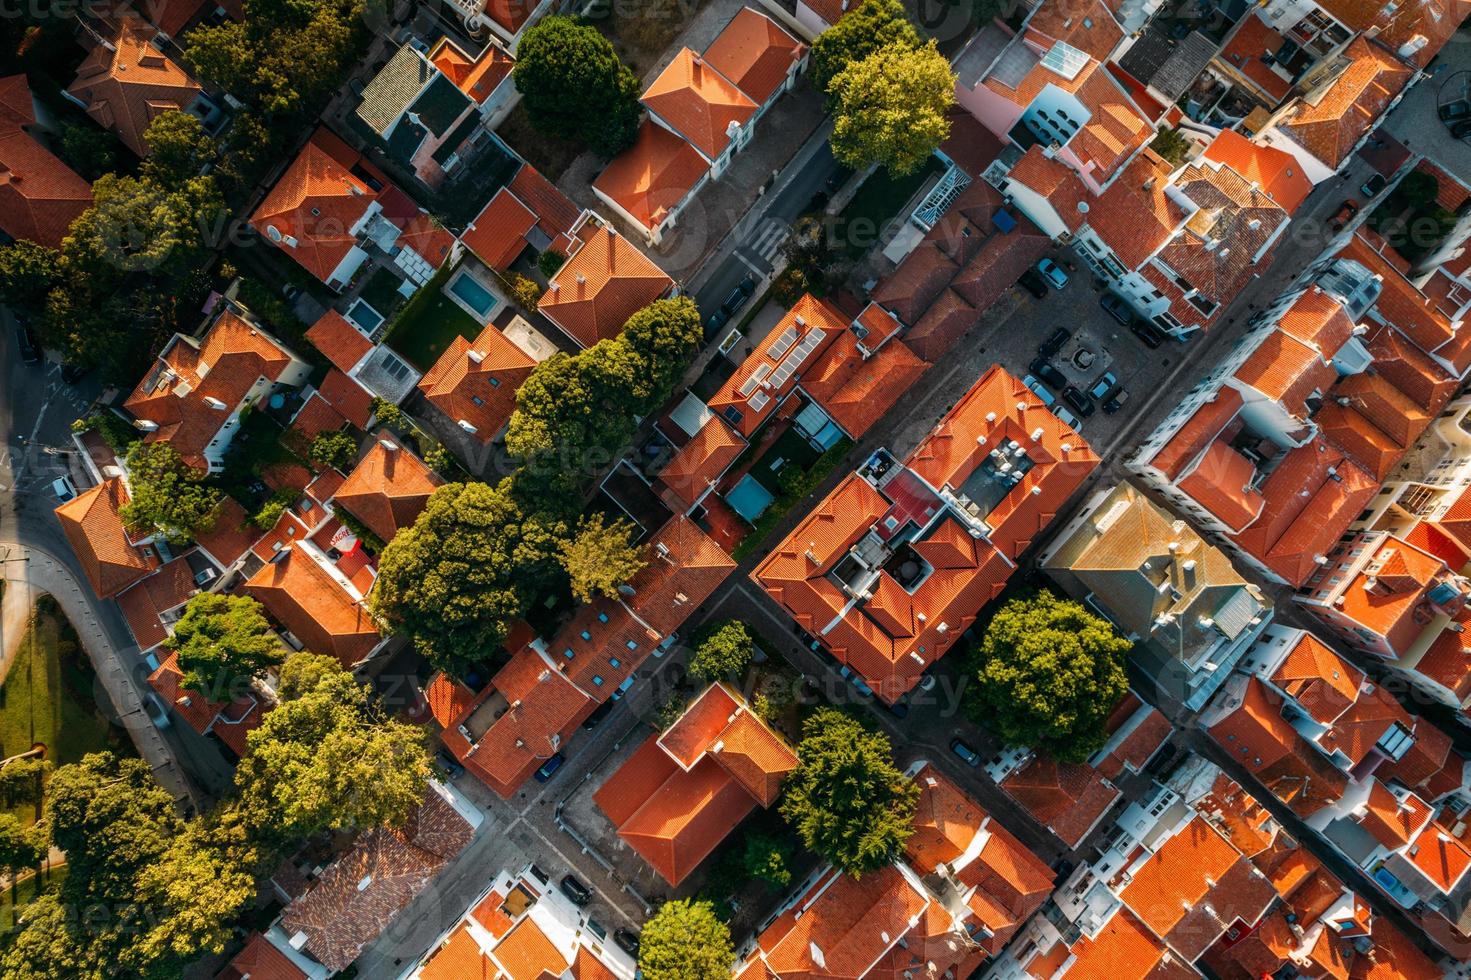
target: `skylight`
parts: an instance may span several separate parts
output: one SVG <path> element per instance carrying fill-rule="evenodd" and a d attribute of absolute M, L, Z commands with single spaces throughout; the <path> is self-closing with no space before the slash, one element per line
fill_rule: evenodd
<path fill-rule="evenodd" d="M 1041 60 L 1043 66 L 1069 80 L 1074 80 L 1089 62 L 1089 56 L 1084 52 L 1062 41 L 1057 41 Z"/>

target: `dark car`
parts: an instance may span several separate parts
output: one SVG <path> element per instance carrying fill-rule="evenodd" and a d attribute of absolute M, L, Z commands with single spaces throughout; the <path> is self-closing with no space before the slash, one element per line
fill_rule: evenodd
<path fill-rule="evenodd" d="M 1330 228 L 1335 232 L 1339 231 L 1359 213 L 1359 203 L 1353 199 L 1346 199 L 1339 210 L 1329 221 Z"/>
<path fill-rule="evenodd" d="M 1060 327 L 1055 329 L 1039 347 L 1038 352 L 1040 358 L 1045 359 L 1056 355 L 1071 338 L 1070 331 Z"/>
<path fill-rule="evenodd" d="M 434 760 L 436 765 L 447 775 L 452 779 L 464 774 L 465 768 L 445 750 L 441 749 L 435 755 Z"/>
<path fill-rule="evenodd" d="M 895 717 L 902 720 L 909 714 L 910 708 L 908 701 L 902 698 L 891 704 L 881 702 L 888 711 Z"/>
<path fill-rule="evenodd" d="M 583 722 L 581 727 L 585 730 L 593 730 L 601 723 L 616 706 L 616 702 L 610 700 L 605 702 L 592 712 Z"/>
<path fill-rule="evenodd" d="M 74 385 L 84 378 L 90 369 L 75 364 L 63 363 L 60 370 L 61 379 L 68 385 Z"/>
<path fill-rule="evenodd" d="M 629 955 L 637 958 L 639 951 L 639 936 L 630 930 L 621 928 L 614 932 L 614 942 Z"/>
<path fill-rule="evenodd" d="M 575 877 L 569 874 L 563 877 L 559 883 L 559 890 L 569 899 L 578 906 L 584 906 L 591 900 L 592 896 L 590 889 Z"/>
<path fill-rule="evenodd" d="M 1107 291 L 1100 297 L 1100 307 L 1121 324 L 1128 325 L 1134 316 L 1131 307 L 1119 296 L 1115 292 Z"/>
<path fill-rule="evenodd" d="M 1119 411 L 1126 402 L 1128 397 L 1127 391 L 1121 387 L 1115 389 L 1107 400 L 1103 402 L 1102 408 L 1105 414 L 1113 414 Z"/>
<path fill-rule="evenodd" d="M 1387 183 L 1386 178 L 1381 174 L 1375 173 L 1364 183 L 1360 189 L 1362 196 L 1366 198 L 1372 198 L 1384 189 Z"/>
<path fill-rule="evenodd" d="M 1072 385 L 1067 385 L 1062 389 L 1061 396 L 1066 403 L 1083 418 L 1091 417 L 1095 410 L 1095 406 L 1092 398 Z"/>
<path fill-rule="evenodd" d="M 1160 347 L 1166 336 L 1152 324 L 1142 319 L 1134 319 L 1130 324 L 1130 329 L 1148 348 L 1155 349 Z"/>
<path fill-rule="evenodd" d="M 36 363 L 42 358 L 39 344 L 34 334 L 30 329 L 22 327 L 16 329 L 15 336 L 18 350 L 22 361 L 26 363 Z"/>
<path fill-rule="evenodd" d="M 982 761 L 980 756 L 972 747 L 957 737 L 951 741 L 950 748 L 953 753 L 969 765 L 973 767 L 978 767 Z"/>
<path fill-rule="evenodd" d="M 724 325 L 729 319 L 729 313 L 722 307 L 713 312 L 706 320 L 706 329 L 708 333 L 712 333 Z"/>
<path fill-rule="evenodd" d="M 1030 268 L 1021 275 L 1017 281 L 1029 293 L 1036 299 L 1042 299 L 1046 297 L 1048 290 L 1046 283 L 1041 274 L 1034 268 Z"/>
<path fill-rule="evenodd" d="M 1451 134 L 1454 139 L 1463 139 L 1471 134 L 1471 118 L 1467 118 L 1456 122 L 1451 128 Z"/>
<path fill-rule="evenodd" d="M 1041 358 L 1036 358 L 1029 367 L 1030 372 L 1046 384 L 1056 389 L 1060 389 L 1068 385 L 1067 379 L 1056 367 Z"/>
<path fill-rule="evenodd" d="M 559 752 L 546 760 L 534 773 L 534 778 L 539 782 L 545 783 L 558 771 L 565 761 L 564 756 Z"/>
<path fill-rule="evenodd" d="M 1462 98 L 1438 107 L 1439 118 L 1444 122 L 1451 123 L 1471 116 L 1471 103 Z"/>

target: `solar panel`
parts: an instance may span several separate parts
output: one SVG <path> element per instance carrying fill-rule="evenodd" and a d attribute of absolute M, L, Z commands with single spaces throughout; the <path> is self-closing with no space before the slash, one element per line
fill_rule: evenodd
<path fill-rule="evenodd" d="M 780 358 L 792 345 L 797 340 L 798 332 L 796 326 L 788 326 L 768 350 L 767 355 L 774 360 Z"/>
<path fill-rule="evenodd" d="M 1080 72 L 1088 65 L 1089 57 L 1086 53 L 1062 41 L 1056 41 L 1040 61 L 1043 66 L 1069 80 L 1075 79 Z"/>
<path fill-rule="evenodd" d="M 749 400 L 748 405 L 751 410 L 758 413 L 762 411 L 771 400 L 769 395 L 764 391 L 757 391 Z"/>
<path fill-rule="evenodd" d="M 739 391 L 740 397 L 748 397 L 760 384 L 769 373 L 771 369 L 769 365 L 761 364 L 754 370 L 752 374 L 740 387 Z"/>

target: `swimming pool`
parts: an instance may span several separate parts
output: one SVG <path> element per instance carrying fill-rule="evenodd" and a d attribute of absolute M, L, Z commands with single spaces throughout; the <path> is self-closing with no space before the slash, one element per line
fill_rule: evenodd
<path fill-rule="evenodd" d="M 758 481 L 748 473 L 740 482 L 725 495 L 726 503 L 739 515 L 751 524 L 770 506 L 774 499 L 773 495 Z"/>
<path fill-rule="evenodd" d="M 472 313 L 486 320 L 498 304 L 498 300 L 492 292 L 471 275 L 461 271 L 448 285 L 449 291 Z"/>

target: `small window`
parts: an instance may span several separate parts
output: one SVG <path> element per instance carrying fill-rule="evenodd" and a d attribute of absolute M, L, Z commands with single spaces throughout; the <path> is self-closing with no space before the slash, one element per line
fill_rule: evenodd
<path fill-rule="evenodd" d="M 564 649 L 564 654 L 565 658 L 569 660 L 574 659 L 575 655 L 574 651 L 570 648 Z"/>
<path fill-rule="evenodd" d="M 616 669 L 621 666 L 621 661 L 617 658 L 610 658 L 609 663 L 610 667 Z"/>
<path fill-rule="evenodd" d="M 626 643 L 627 648 L 631 651 L 636 651 L 638 648 L 638 644 L 634 641 L 631 640 Z"/>
<path fill-rule="evenodd" d="M 499 387 L 501 383 L 499 378 L 492 377 L 488 379 L 490 386 L 494 388 Z"/>
<path fill-rule="evenodd" d="M 595 675 L 592 679 L 595 686 L 602 686 L 604 683 L 604 678 L 600 675 Z"/>
<path fill-rule="evenodd" d="M 609 622 L 609 618 L 607 614 L 603 612 L 598 613 L 598 618 L 600 622 L 605 624 Z"/>
<path fill-rule="evenodd" d="M 484 406 L 484 401 L 478 396 L 472 395 L 471 399 L 472 403 L 477 406 Z"/>
<path fill-rule="evenodd" d="M 585 641 L 590 641 L 592 638 L 590 632 L 586 630 L 580 631 L 581 638 Z"/>

